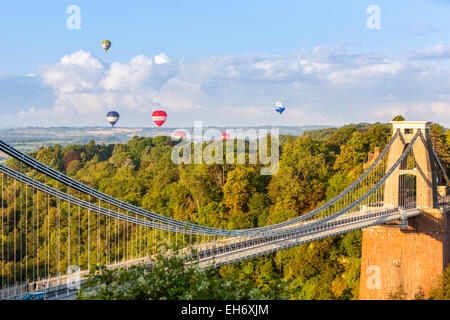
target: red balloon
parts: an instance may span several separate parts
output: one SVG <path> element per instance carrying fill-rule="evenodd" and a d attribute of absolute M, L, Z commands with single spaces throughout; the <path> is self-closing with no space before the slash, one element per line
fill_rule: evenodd
<path fill-rule="evenodd" d="M 162 127 L 160 126 L 166 121 L 167 117 L 167 113 L 164 111 L 154 111 L 152 114 L 152 118 L 155 123 L 158 127 Z"/>
<path fill-rule="evenodd" d="M 182 138 L 186 137 L 186 135 L 185 131 L 181 130 L 177 130 L 179 131 L 175 131 L 172 136 L 175 138 Z"/>
<path fill-rule="evenodd" d="M 229 140 L 230 138 L 230 134 L 228 133 L 223 133 L 221 134 L 222 140 Z"/>

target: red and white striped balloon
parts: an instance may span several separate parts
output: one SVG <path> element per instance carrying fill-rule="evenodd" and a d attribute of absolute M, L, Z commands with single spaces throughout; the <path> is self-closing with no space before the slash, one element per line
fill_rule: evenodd
<path fill-rule="evenodd" d="M 167 113 L 164 111 L 160 111 L 160 110 L 158 111 L 154 111 L 152 114 L 152 118 L 155 123 L 158 127 L 162 127 L 160 126 L 165 122 L 167 118 Z"/>

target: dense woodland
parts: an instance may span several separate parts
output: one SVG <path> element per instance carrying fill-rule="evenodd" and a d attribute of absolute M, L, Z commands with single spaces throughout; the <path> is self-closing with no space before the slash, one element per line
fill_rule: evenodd
<path fill-rule="evenodd" d="M 141 138 L 136 136 L 126 143 L 113 145 L 97 144 L 93 141 L 86 145 L 52 146 L 30 154 L 38 160 L 102 192 L 154 212 L 182 220 L 218 228 L 237 229 L 269 225 L 297 217 L 330 200 L 357 178 L 362 172 L 369 155 L 376 147 L 383 148 L 392 136 L 390 125 L 377 123 L 348 125 L 340 128 L 310 131 L 299 137 L 281 136 L 279 172 L 272 176 L 259 175 L 259 165 L 199 164 L 194 165 L 172 164 L 171 153 L 174 143 L 169 137 Z M 293 299 L 358 299 L 361 246 L 361 232 L 357 231 L 242 262 L 220 268 L 216 275 L 223 279 L 232 279 L 238 283 L 250 283 L 259 290 L 259 297 Z M 450 168 L 450 131 L 433 123 L 431 133 L 435 150 L 446 168 Z M 15 160 L 8 160 L 7 165 L 20 170 L 20 165 Z M 3 236 L 2 243 L 12 243 L 12 231 L 8 237 Z M 16 218 L 21 221 L 25 214 L 19 214 Z M 3 199 L 4 207 L 8 206 L 8 199 Z"/>

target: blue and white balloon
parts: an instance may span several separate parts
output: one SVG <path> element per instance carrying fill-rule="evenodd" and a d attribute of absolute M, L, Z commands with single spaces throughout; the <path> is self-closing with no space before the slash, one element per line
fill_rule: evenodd
<path fill-rule="evenodd" d="M 282 102 L 277 102 L 276 105 L 276 112 L 280 113 L 280 115 L 284 112 L 286 108 L 283 104 Z"/>
<path fill-rule="evenodd" d="M 114 126 L 119 119 L 120 117 L 119 113 L 115 111 L 111 111 L 107 113 L 106 118 L 109 123 L 114 127 Z"/>

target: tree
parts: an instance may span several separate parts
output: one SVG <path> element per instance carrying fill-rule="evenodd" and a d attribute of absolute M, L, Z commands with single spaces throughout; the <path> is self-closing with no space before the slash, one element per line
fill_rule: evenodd
<path fill-rule="evenodd" d="M 436 282 L 432 289 L 430 294 L 430 298 L 434 300 L 450 300 L 450 264 L 445 270 L 443 274 Z"/>
<path fill-rule="evenodd" d="M 241 211 L 234 211 L 229 220 L 228 227 L 228 229 L 233 230 L 246 229 L 253 228 L 254 224 L 252 218 L 249 213 L 245 213 Z"/>
<path fill-rule="evenodd" d="M 227 228 L 228 221 L 229 217 L 229 213 L 225 207 L 222 202 L 217 202 L 213 201 L 203 206 L 196 212 L 192 213 L 192 221 L 200 225 L 218 228 Z"/>
<path fill-rule="evenodd" d="M 349 126 L 345 126 L 343 127 L 338 129 L 332 136 L 328 138 L 328 143 L 334 144 L 335 145 L 340 146 L 344 144 L 351 138 L 353 134 L 356 130 L 354 127 Z"/>
<path fill-rule="evenodd" d="M 184 263 L 185 256 L 175 250 L 161 251 L 152 265 L 147 267 L 135 266 L 128 269 L 108 270 L 104 267 L 98 268 L 88 279 L 77 294 L 77 299 L 82 300 L 205 300 L 213 299 L 218 300 L 251 299 L 277 299 L 277 296 L 264 294 L 252 281 L 240 281 L 237 275 L 223 279 L 216 270 L 208 271 L 199 267 L 196 263 L 188 264 Z"/>
<path fill-rule="evenodd" d="M 73 175 L 79 170 L 80 166 L 80 160 L 73 160 L 67 164 L 66 168 L 66 172 L 69 176 Z"/>
<path fill-rule="evenodd" d="M 269 213 L 270 204 L 270 200 L 268 198 L 265 193 L 256 192 L 258 193 L 253 194 L 248 203 L 249 214 L 253 221 L 254 226 L 260 227 L 266 225 L 266 221 Z"/>
<path fill-rule="evenodd" d="M 272 224 L 294 218 L 316 207 L 318 203 L 324 199 L 325 189 L 325 182 L 329 177 L 333 156 L 326 147 L 325 143 L 314 141 L 306 137 L 300 137 L 293 143 L 285 143 L 281 157 L 279 171 L 272 178 L 268 187 L 268 194 L 273 206 L 271 207 L 267 222 Z"/>
<path fill-rule="evenodd" d="M 403 117 L 404 116 L 399 115 L 395 116 L 392 120 L 393 121 L 405 121 L 405 118 Z"/>
<path fill-rule="evenodd" d="M 118 198 L 134 205 L 140 205 L 142 197 L 148 187 L 147 182 L 141 177 L 136 177 L 134 172 L 132 168 L 127 166 L 119 168 L 115 173 L 114 176 L 105 179 L 101 182 L 100 189 L 107 194 L 114 194 Z"/>
<path fill-rule="evenodd" d="M 255 191 L 256 177 L 255 171 L 252 167 L 238 166 L 228 174 L 227 181 L 224 186 L 223 189 L 224 194 L 223 199 L 224 204 L 233 212 L 243 211 L 247 211 L 247 203 L 250 198 Z"/>
<path fill-rule="evenodd" d="M 41 148 L 37 154 L 36 159 L 37 160 L 41 162 L 58 171 L 63 171 L 64 169 L 62 151 L 62 149 L 60 145 L 57 145 L 46 148 Z"/>
<path fill-rule="evenodd" d="M 217 202 L 221 202 L 221 189 L 210 178 L 208 174 L 209 173 L 208 166 L 204 164 L 197 164 L 183 167 L 183 169 L 180 174 L 180 178 L 179 182 L 188 189 L 193 199 L 197 206 L 197 210 L 204 206 L 213 201 Z"/>
<path fill-rule="evenodd" d="M 388 294 L 388 298 L 391 300 L 405 300 L 407 296 L 407 292 L 404 289 L 402 284 L 398 284 L 400 285 L 396 288 L 396 290 Z"/>
<path fill-rule="evenodd" d="M 352 147 L 345 145 L 341 146 L 341 151 L 334 164 L 334 170 L 338 171 L 344 175 L 348 175 L 352 177 L 356 176 L 353 172 L 358 168 L 356 167 L 362 163 L 363 159 L 363 155 L 354 150 Z"/>
<path fill-rule="evenodd" d="M 68 168 L 70 163 L 73 161 L 80 161 L 81 159 L 80 154 L 76 151 L 68 151 L 70 152 L 66 152 L 63 159 L 64 167 L 66 170 L 66 172 Z"/>
<path fill-rule="evenodd" d="M 450 175 L 450 145 L 448 142 L 448 134 L 445 129 L 445 128 L 433 122 L 430 127 L 430 137 L 432 142 L 433 148 L 441 163 L 447 170 L 447 175 Z M 440 169 L 437 170 L 440 171 Z"/>
<path fill-rule="evenodd" d="M 422 287 L 419 286 L 417 289 L 415 294 L 414 295 L 414 300 L 425 300 L 425 293 Z"/>

